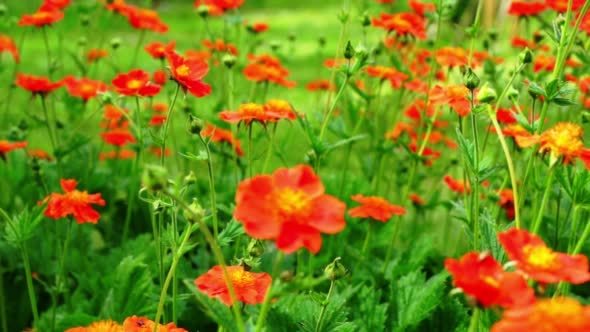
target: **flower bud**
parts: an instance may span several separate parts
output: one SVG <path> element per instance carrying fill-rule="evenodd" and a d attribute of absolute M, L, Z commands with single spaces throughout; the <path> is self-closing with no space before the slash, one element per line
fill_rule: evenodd
<path fill-rule="evenodd" d="M 199 118 L 191 115 L 190 118 L 190 125 L 189 129 L 192 134 L 200 134 L 200 133 L 204 126 L 204 121 Z"/>
<path fill-rule="evenodd" d="M 270 46 L 271 50 L 275 52 L 281 47 L 281 43 L 279 41 L 275 40 L 274 40 L 270 42 Z"/>
<path fill-rule="evenodd" d="M 264 245 L 261 241 L 252 239 L 249 243 L 247 247 L 247 251 L 249 256 L 255 258 L 261 257 L 264 253 L 265 250 Z"/>
<path fill-rule="evenodd" d="M 491 103 L 497 99 L 497 92 L 486 83 L 480 90 L 477 95 L 477 100 L 482 103 Z"/>
<path fill-rule="evenodd" d="M 197 9 L 197 14 L 203 18 L 205 18 L 209 16 L 209 6 L 205 5 L 200 5 Z"/>
<path fill-rule="evenodd" d="M 371 20 L 367 12 L 364 12 L 362 15 L 361 20 L 361 24 L 363 27 L 367 27 L 371 25 Z"/>
<path fill-rule="evenodd" d="M 121 44 L 121 39 L 117 37 L 111 39 L 110 44 L 112 49 L 115 50 L 119 48 Z"/>
<path fill-rule="evenodd" d="M 346 59 L 350 60 L 354 55 L 355 54 L 355 50 L 350 41 L 348 41 L 345 47 L 344 56 Z"/>
<path fill-rule="evenodd" d="M 295 42 L 296 40 L 296 34 L 294 33 L 290 33 L 288 36 L 288 40 L 291 42 Z"/>
<path fill-rule="evenodd" d="M 368 59 L 369 55 L 369 53 L 365 46 L 364 46 L 361 45 L 356 48 L 355 55 L 356 59 L 360 62 L 363 63 Z"/>
<path fill-rule="evenodd" d="M 5 4 L 3 3 L 1 3 L 0 6 L 0 17 L 4 16 L 7 12 L 7 8 Z"/>
<path fill-rule="evenodd" d="M 222 61 L 225 66 L 229 69 L 233 68 L 233 67 L 235 64 L 237 59 L 236 56 L 235 56 L 231 54 L 226 54 L 222 57 Z"/>
<path fill-rule="evenodd" d="M 467 88 L 472 91 L 476 89 L 480 84 L 480 80 L 478 76 L 473 72 L 471 68 L 467 68 L 467 69 L 464 75 L 464 83 Z"/>
<path fill-rule="evenodd" d="M 529 50 L 528 47 L 519 54 L 519 59 L 522 64 L 527 64 L 531 63 L 533 59 L 533 55 L 530 49 Z"/>
<path fill-rule="evenodd" d="M 191 170 L 189 174 L 184 177 L 183 181 L 185 185 L 191 185 L 196 183 L 197 182 L 197 178 L 194 172 Z"/>
<path fill-rule="evenodd" d="M 142 178 L 142 183 L 144 187 L 151 191 L 155 192 L 164 190 L 168 184 L 168 172 L 166 168 L 156 165 L 147 165 L 143 173 Z"/>
<path fill-rule="evenodd" d="M 346 268 L 340 262 L 341 258 L 337 257 L 335 260 L 324 269 L 324 274 L 329 280 L 334 281 L 343 278 L 347 273 L 348 272 Z"/>
<path fill-rule="evenodd" d="M 326 38 L 324 36 L 320 36 L 318 39 L 318 41 L 320 48 L 323 48 L 326 44 Z"/>
<path fill-rule="evenodd" d="M 85 27 L 89 25 L 90 21 L 90 19 L 88 15 L 81 15 L 80 18 L 80 24 Z"/>
<path fill-rule="evenodd" d="M 507 98 L 510 99 L 518 99 L 519 97 L 519 91 L 512 86 L 508 89 L 507 94 Z"/>
<path fill-rule="evenodd" d="M 83 36 L 79 38 L 77 43 L 79 47 L 83 48 L 84 47 L 87 45 L 87 41 L 88 42 L 86 37 Z"/>
<path fill-rule="evenodd" d="M 203 219 L 205 215 L 205 211 L 199 203 L 195 200 L 189 205 L 189 209 L 187 209 L 183 211 L 183 215 L 187 221 L 194 224 L 195 223 L 200 223 Z"/>

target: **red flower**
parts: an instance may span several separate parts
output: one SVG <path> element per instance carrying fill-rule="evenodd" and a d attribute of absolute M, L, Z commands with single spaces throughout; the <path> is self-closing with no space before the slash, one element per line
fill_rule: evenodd
<path fill-rule="evenodd" d="M 351 197 L 352 200 L 361 204 L 361 205 L 351 209 L 348 212 L 351 217 L 358 218 L 368 218 L 383 222 L 387 222 L 394 215 L 400 216 L 405 214 L 406 210 L 404 207 L 391 204 L 385 198 L 374 196 L 366 196 L 358 194 Z"/>
<path fill-rule="evenodd" d="M 266 295 L 272 282 L 271 276 L 266 273 L 257 273 L 246 271 L 243 266 L 226 266 L 228 276 L 231 281 L 237 301 L 247 304 L 259 304 L 263 302 Z M 198 289 L 212 298 L 218 298 L 220 301 L 229 306 L 233 304 L 230 295 L 229 290 L 225 281 L 224 274 L 221 266 L 217 265 L 212 268 L 204 274 L 195 279 L 195 284 Z"/>
<path fill-rule="evenodd" d="M 5 140 L 0 140 L 0 158 L 4 160 L 6 159 L 6 155 L 10 152 L 17 149 L 22 149 L 26 147 L 27 146 L 27 142 L 23 141 L 19 142 L 12 142 Z"/>
<path fill-rule="evenodd" d="M 368 66 L 364 69 L 369 76 L 379 78 L 382 80 L 389 80 L 393 88 L 401 88 L 403 83 L 409 76 L 401 72 L 400 72 L 394 68 L 391 68 L 383 66 Z"/>
<path fill-rule="evenodd" d="M 499 123 L 508 125 L 517 123 L 517 121 L 514 115 L 513 114 L 513 110 L 500 108 L 496 113 L 496 117 Z"/>
<path fill-rule="evenodd" d="M 70 5 L 71 1 L 72 0 L 44 0 L 39 10 L 42 11 L 49 11 L 62 10 L 66 9 L 66 7 Z"/>
<path fill-rule="evenodd" d="M 413 36 L 419 39 L 426 39 L 426 23 L 424 18 L 416 14 L 407 12 L 405 13 L 394 13 L 396 14 L 383 13 L 378 17 L 372 19 L 372 26 L 383 28 L 389 32 L 395 31 L 397 34 L 402 36 L 409 35 Z"/>
<path fill-rule="evenodd" d="M 105 143 L 119 147 L 121 147 L 127 144 L 136 142 L 132 133 L 128 130 L 127 126 L 127 122 L 126 122 L 119 127 L 113 128 L 101 134 L 102 139 Z"/>
<path fill-rule="evenodd" d="M 510 5 L 508 12 L 509 14 L 521 17 L 526 16 L 534 16 L 540 14 L 547 9 L 546 4 L 542 1 L 513 0 Z"/>
<path fill-rule="evenodd" d="M 271 122 L 275 122 L 281 119 L 295 120 L 296 115 L 289 103 L 283 100 L 270 100 L 267 104 L 261 105 L 252 103 L 242 104 L 237 111 L 222 111 L 219 115 L 221 120 L 231 123 L 243 122 L 249 124 L 253 121 L 257 121 L 262 123 Z"/>
<path fill-rule="evenodd" d="M 409 198 L 414 205 L 416 206 L 420 206 L 425 205 L 426 202 L 425 201 L 422 197 L 415 193 L 410 193 L 409 196 Z"/>
<path fill-rule="evenodd" d="M 117 75 L 113 80 L 112 83 L 116 91 L 121 94 L 127 96 L 135 96 L 152 97 L 159 93 L 161 88 L 159 85 L 152 84 L 149 80 L 150 76 L 147 72 L 137 69 L 126 73 Z"/>
<path fill-rule="evenodd" d="M 168 78 L 166 71 L 160 69 L 153 72 L 153 82 L 161 86 L 165 85 Z"/>
<path fill-rule="evenodd" d="M 104 206 L 107 203 L 102 199 L 101 194 L 90 194 L 86 191 L 80 191 L 76 189 L 78 182 L 72 179 L 61 179 L 61 186 L 65 193 L 53 193 L 46 197 L 43 202 L 48 203 L 44 215 L 53 219 L 60 219 L 72 215 L 79 224 L 84 223 L 97 223 L 100 217 L 99 213 L 93 209 L 92 205 Z"/>
<path fill-rule="evenodd" d="M 150 120 L 149 125 L 152 126 L 157 127 L 161 126 L 166 123 L 167 116 L 162 114 L 156 114 L 155 116 L 154 114 Z"/>
<path fill-rule="evenodd" d="M 200 133 L 202 137 L 210 138 L 211 141 L 216 143 L 221 142 L 225 142 L 229 144 L 233 147 L 235 151 L 238 156 L 242 156 L 244 153 L 242 149 L 240 141 L 236 138 L 230 130 L 223 129 L 212 125 L 208 124 Z"/>
<path fill-rule="evenodd" d="M 491 332 L 553 332 L 557 331 L 568 332 L 585 332 L 590 331 L 590 306 L 585 306 L 573 299 L 562 297 L 548 299 L 541 299 L 528 306 L 512 308 L 504 312 L 501 320 L 492 326 Z"/>
<path fill-rule="evenodd" d="M 346 226 L 344 218 L 345 204 L 334 197 L 326 194 L 322 183 L 311 167 L 304 165 L 300 165 L 290 169 L 282 168 L 277 170 L 271 175 L 260 175 L 241 182 L 237 190 L 234 216 L 239 222 L 243 223 L 246 233 L 254 238 L 275 240 L 278 248 L 287 253 L 291 253 L 305 246 L 309 251 L 315 254 L 320 250 L 322 242 L 321 233 L 334 234 L 343 230 Z"/>
<path fill-rule="evenodd" d="M 0 34 L 0 53 L 6 52 L 10 54 L 15 62 L 18 63 L 20 62 L 20 56 L 17 48 L 15 43 L 14 42 L 10 37 L 6 35 Z"/>
<path fill-rule="evenodd" d="M 71 96 L 80 98 L 84 100 L 85 102 L 92 98 L 96 97 L 98 94 L 107 90 L 107 86 L 103 82 L 89 79 L 87 78 L 82 78 L 78 79 L 70 76 L 62 80 L 68 92 Z"/>
<path fill-rule="evenodd" d="M 469 89 L 463 85 L 450 85 L 444 88 L 438 85 L 431 90 L 430 96 L 430 101 L 435 104 L 440 105 L 450 105 L 457 114 L 462 117 L 467 116 L 470 112 L 470 105 L 468 97 L 469 93 Z"/>
<path fill-rule="evenodd" d="M 125 319 L 122 326 L 122 330 L 125 332 L 151 332 L 156 331 L 156 323 L 145 317 L 132 316 Z M 166 324 L 158 324 L 157 332 L 188 332 L 188 330 L 181 328 L 177 327 L 174 323 L 170 323 Z M 111 331 L 114 332 L 119 332 L 117 331 Z"/>
<path fill-rule="evenodd" d="M 470 188 L 469 183 L 466 182 L 461 180 L 457 180 L 452 177 L 448 175 L 444 176 L 444 181 L 449 188 L 450 189 L 454 192 L 462 194 L 464 193 L 468 193 L 470 192 Z"/>
<path fill-rule="evenodd" d="M 413 11 L 417 14 L 423 17 L 428 12 L 433 12 L 437 9 L 434 3 L 422 3 L 421 1 L 417 0 L 409 0 L 409 4 Z"/>
<path fill-rule="evenodd" d="M 202 40 L 202 45 L 209 50 L 213 52 L 219 52 L 223 53 L 224 52 L 229 53 L 233 55 L 238 55 L 238 51 L 236 46 L 230 43 L 225 43 L 222 39 L 218 39 L 214 41 L 207 39 Z"/>
<path fill-rule="evenodd" d="M 505 210 L 506 216 L 508 220 L 513 220 L 515 215 L 513 190 L 509 189 L 504 189 L 500 191 L 499 190 L 498 196 L 499 195 L 498 205 Z"/>
<path fill-rule="evenodd" d="M 290 72 L 285 68 L 284 68 L 279 60 L 273 56 L 264 54 L 266 55 L 254 56 L 250 56 L 249 59 L 250 63 L 245 67 L 243 72 L 247 79 L 256 82 L 269 82 L 288 87 L 294 87 L 297 83 L 286 80 Z"/>
<path fill-rule="evenodd" d="M 167 51 L 168 52 L 173 52 L 175 47 L 175 43 L 176 42 L 172 41 L 167 44 L 165 44 L 161 42 L 153 42 L 146 45 L 144 49 L 145 49 L 147 53 L 151 55 L 154 59 L 162 59 L 166 58 Z"/>
<path fill-rule="evenodd" d="M 86 58 L 88 63 L 93 63 L 101 59 L 106 57 L 108 54 L 107 50 L 101 49 L 89 49 L 86 55 Z"/>
<path fill-rule="evenodd" d="M 570 255 L 563 253 L 555 252 L 547 246 L 541 238 L 524 230 L 513 228 L 498 235 L 499 240 L 507 253 L 508 257 L 517 264 L 517 268 L 536 281 L 543 283 L 556 283 L 561 281 L 565 281 L 574 284 L 579 284 L 584 283 L 590 280 L 590 273 L 587 258 L 583 255 Z"/>
<path fill-rule="evenodd" d="M 153 10 L 140 8 L 135 8 L 127 12 L 128 16 L 127 17 L 129 22 L 134 28 L 142 30 L 148 30 L 159 33 L 165 33 L 168 31 L 168 27 L 160 18 L 157 12 Z"/>
<path fill-rule="evenodd" d="M 51 82 L 48 78 L 40 76 L 22 74 L 18 73 L 16 80 L 16 85 L 34 94 L 38 94 L 42 96 L 46 96 L 48 94 L 61 86 L 61 82 Z"/>
<path fill-rule="evenodd" d="M 207 74 L 209 70 L 208 64 L 204 61 L 192 58 L 184 58 L 174 52 L 167 53 L 167 58 L 171 68 L 172 77 L 184 90 L 189 92 L 196 97 L 203 97 L 211 93 L 211 87 L 207 84 L 203 82 L 203 79 Z"/>
<path fill-rule="evenodd" d="M 115 159 L 124 160 L 131 159 L 135 158 L 136 154 L 135 152 L 131 150 L 121 149 L 117 152 L 118 151 L 113 151 L 101 152 L 99 156 L 99 160 L 104 160 Z"/>
<path fill-rule="evenodd" d="M 267 23 L 261 22 L 257 22 L 248 26 L 248 30 L 254 33 L 260 33 L 265 32 L 269 29 L 269 25 Z"/>
<path fill-rule="evenodd" d="M 470 252 L 466 254 L 458 260 L 449 258 L 445 260 L 445 268 L 449 271 L 452 276 L 455 287 L 459 288 L 466 294 L 476 299 L 478 303 L 485 307 L 498 306 L 505 308 L 526 305 L 534 302 L 534 291 L 528 285 L 524 278 L 516 272 L 504 272 L 500 264 L 490 255 L 485 253 Z"/>
<path fill-rule="evenodd" d="M 309 82 L 306 86 L 307 91 L 332 91 L 336 88 L 334 86 L 330 81 L 331 80 L 324 79 L 321 79 L 313 81 Z"/>
<path fill-rule="evenodd" d="M 468 55 L 466 51 L 462 48 L 456 47 L 443 47 L 435 52 L 435 58 L 438 63 L 442 66 L 447 66 L 452 68 L 455 67 L 466 66 L 468 63 Z"/>
<path fill-rule="evenodd" d="M 554 10 L 558 12 L 562 12 L 562 13 L 566 12 L 568 8 L 568 4 L 569 0 L 545 0 L 546 4 Z M 585 0 L 573 0 L 572 3 L 572 11 L 576 11 L 581 8 L 584 4 Z"/>
<path fill-rule="evenodd" d="M 556 63 L 556 59 L 555 58 L 550 56 L 546 56 L 541 54 L 535 58 L 533 65 L 533 68 L 534 72 L 546 71 L 549 72 L 553 71 L 554 68 Z"/>
<path fill-rule="evenodd" d="M 32 14 L 24 15 L 21 18 L 18 23 L 19 26 L 31 26 L 42 27 L 51 25 L 63 19 L 64 15 L 62 11 L 56 10 L 52 10 L 48 11 L 38 11 Z"/>
<path fill-rule="evenodd" d="M 53 159 L 47 152 L 41 149 L 28 149 L 27 153 L 29 157 L 34 158 L 41 160 L 45 160 L 50 161 Z M 1 142 L 0 144 L 1 146 Z"/>
<path fill-rule="evenodd" d="M 209 13 L 212 15 L 221 15 L 226 11 L 236 9 L 240 7 L 244 2 L 244 0 L 195 0 L 194 6 L 197 7 L 201 6 L 205 6 L 209 7 Z"/>

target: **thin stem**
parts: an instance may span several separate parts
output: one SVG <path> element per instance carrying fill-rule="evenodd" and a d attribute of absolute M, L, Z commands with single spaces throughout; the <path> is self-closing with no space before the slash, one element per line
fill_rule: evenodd
<path fill-rule="evenodd" d="M 474 246 L 476 250 L 479 249 L 480 226 L 479 223 L 479 154 L 479 138 L 476 117 L 477 115 L 473 112 L 474 94 L 473 89 L 471 92 L 471 110 L 472 110 L 470 115 L 471 119 L 472 134 L 474 141 L 474 175 L 473 173 L 474 179 L 472 185 L 472 216 L 473 226 Z"/>
<path fill-rule="evenodd" d="M 555 166 L 550 167 L 548 176 L 546 180 L 545 187 L 540 207 L 539 208 L 533 225 L 531 229 L 533 234 L 537 234 L 539 230 L 544 214 L 545 208 L 548 202 L 552 187 L 553 180 L 555 171 Z"/>
<path fill-rule="evenodd" d="M 21 246 L 21 253 L 24 265 L 26 282 L 27 284 L 27 289 L 34 321 L 33 326 L 37 326 L 39 319 L 39 315 L 37 306 L 37 302 L 32 280 L 32 272 L 30 264 L 30 261 L 25 242 Z"/>
<path fill-rule="evenodd" d="M 322 306 L 318 320 L 315 328 L 315 332 L 317 332 L 321 331 L 322 327 L 322 325 L 326 310 L 329 303 L 329 301 L 333 292 L 334 287 L 335 283 L 335 280 L 331 280 L 331 282 L 329 290 L 327 295 L 326 298 L 322 304 Z"/>
<path fill-rule="evenodd" d="M 476 307 L 474 310 L 471 318 L 469 327 L 468 332 L 477 332 L 479 329 L 479 321 L 480 309 Z"/>
<path fill-rule="evenodd" d="M 267 149 L 267 153 L 265 159 L 262 169 L 262 173 L 263 175 L 266 171 L 268 167 L 269 161 L 270 161 L 273 150 L 274 144 L 274 140 L 276 132 L 277 127 L 277 123 L 276 122 L 273 126 L 272 130 L 270 132 L 268 145 Z"/>
<path fill-rule="evenodd" d="M 252 131 L 253 123 L 249 123 L 247 124 L 248 130 L 248 175 L 250 179 L 253 175 L 253 158 L 252 137 Z"/>
<path fill-rule="evenodd" d="M 145 37 L 146 31 L 147 30 L 142 29 L 141 30 L 135 49 L 133 55 L 132 61 L 130 65 L 130 69 L 131 68 L 135 67 L 137 60 L 140 48 L 143 43 Z"/>
<path fill-rule="evenodd" d="M 58 152 L 58 147 L 56 142 L 56 138 L 57 134 L 55 133 L 53 128 L 55 125 L 54 121 L 51 121 L 49 116 L 48 109 L 46 101 L 46 96 L 40 95 L 41 100 L 42 108 L 44 114 L 46 127 L 48 132 L 48 134 L 56 160 L 58 168 L 58 172 L 61 177 L 61 159 Z M 52 122 L 54 124 L 52 127 Z"/>
<path fill-rule="evenodd" d="M 233 303 L 232 308 L 236 321 L 238 331 L 245 332 L 244 324 L 241 312 L 237 304 L 237 299 L 233 283 L 227 271 L 225 260 L 222 252 L 215 239 L 202 219 L 202 217 L 198 214 L 181 198 L 171 193 L 163 193 L 179 204 L 183 209 L 194 217 L 199 225 L 199 228 L 210 247 L 218 264 L 221 266 L 225 283 L 228 288 L 231 303 Z"/>
<path fill-rule="evenodd" d="M 190 237 L 192 229 L 191 225 L 189 224 L 186 229 L 184 235 L 180 244 L 173 257 L 173 260 L 161 290 L 157 311 L 155 318 L 154 332 L 157 332 L 161 317 L 163 312 L 164 304 L 165 300 L 167 296 L 167 291 L 175 273 L 177 265 L 180 259 L 183 254 L 183 249 L 187 242 Z"/>
<path fill-rule="evenodd" d="M 211 212 L 213 219 L 213 232 L 215 238 L 219 237 L 218 236 L 218 219 L 216 199 L 215 181 L 214 177 L 213 166 L 211 158 L 211 154 L 209 146 L 202 136 L 198 134 L 198 136 L 206 151 L 207 155 L 208 178 L 211 210 Z"/>
<path fill-rule="evenodd" d="M 369 244 L 371 236 L 371 232 L 372 228 L 371 225 L 371 221 L 367 220 L 367 228 L 365 237 L 361 253 L 363 257 L 366 257 L 368 253 Z"/>
<path fill-rule="evenodd" d="M 47 27 L 43 27 L 42 29 L 42 33 L 45 47 L 46 51 L 47 60 L 47 64 L 48 76 L 51 77 L 51 72 L 52 74 L 51 67 L 51 57 L 48 39 L 47 32 Z"/>
<path fill-rule="evenodd" d="M 142 124 L 140 111 L 141 109 L 139 101 L 139 97 L 135 97 L 136 106 L 136 110 L 134 113 L 134 118 L 135 126 L 137 133 L 137 140 L 138 146 L 137 153 L 133 162 L 132 167 L 131 176 L 136 176 L 138 167 L 142 157 L 143 141 Z M 129 202 L 127 208 L 126 215 L 123 228 L 122 239 L 123 243 L 127 238 L 129 231 L 133 209 L 136 203 L 137 197 L 136 190 L 133 182 L 129 187 Z"/>
<path fill-rule="evenodd" d="M 319 139 L 320 143 L 322 141 L 328 124 L 333 112 L 336 107 L 337 103 L 346 87 L 348 83 L 349 78 L 348 69 L 347 72 L 346 77 L 337 94 L 333 101 L 331 106 L 328 111 L 325 117 L 320 130 Z"/>
<path fill-rule="evenodd" d="M 161 166 L 164 166 L 166 146 L 166 142 L 167 140 L 169 127 L 171 122 L 172 122 L 172 117 L 174 108 L 180 89 L 180 84 L 177 84 L 176 90 L 173 98 L 169 108 L 168 109 L 167 115 L 164 127 L 164 130 L 162 138 L 162 143 L 160 161 Z"/>
<path fill-rule="evenodd" d="M 269 310 L 270 310 L 270 306 L 272 297 L 272 292 L 274 287 L 271 287 L 267 292 L 263 301 L 259 315 L 256 323 L 255 332 L 261 332 L 264 323 Z M 276 280 L 278 275 L 279 269 L 285 255 L 280 251 L 278 251 L 275 258 L 274 265 L 273 263 L 272 278 L 273 284 L 277 282 Z"/>

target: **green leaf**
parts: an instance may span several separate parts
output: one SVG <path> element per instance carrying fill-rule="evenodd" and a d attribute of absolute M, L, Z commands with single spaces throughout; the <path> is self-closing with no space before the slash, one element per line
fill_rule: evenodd
<path fill-rule="evenodd" d="M 366 332 L 380 332 L 385 331 L 386 321 L 387 319 L 388 303 L 381 303 L 381 291 L 372 287 L 363 286 L 360 290 L 358 296 L 361 302 L 358 308 L 355 312 L 358 317 L 357 321 L 363 324 L 359 331 Z"/>
<path fill-rule="evenodd" d="M 238 223 L 235 219 L 232 219 L 223 230 L 219 233 L 218 240 L 218 244 L 222 247 L 228 246 L 233 242 L 240 236 L 244 234 L 244 230 L 242 224 Z"/>
<path fill-rule="evenodd" d="M 227 331 L 237 331 L 237 328 L 234 322 L 233 315 L 230 308 L 218 300 L 217 299 L 213 299 L 202 293 L 196 288 L 192 280 L 183 280 L 185 286 L 189 289 L 196 299 L 200 306 L 203 311 L 213 320 Z"/>

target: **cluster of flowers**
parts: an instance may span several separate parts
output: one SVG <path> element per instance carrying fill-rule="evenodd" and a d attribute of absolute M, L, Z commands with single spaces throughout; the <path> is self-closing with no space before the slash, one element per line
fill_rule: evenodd
<path fill-rule="evenodd" d="M 174 323 L 164 324 L 158 324 L 145 317 L 132 316 L 125 319 L 123 323 L 119 324 L 111 320 L 99 321 L 91 324 L 85 327 L 77 327 L 68 329 L 64 332 L 155 332 L 188 332 L 187 330 L 176 326 Z"/>

